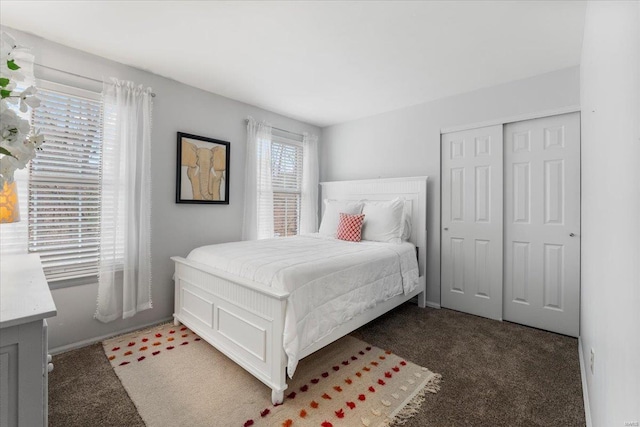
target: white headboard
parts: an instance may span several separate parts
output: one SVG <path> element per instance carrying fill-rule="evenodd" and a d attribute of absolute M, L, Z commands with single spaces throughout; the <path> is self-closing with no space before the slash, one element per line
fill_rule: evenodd
<path fill-rule="evenodd" d="M 345 200 L 390 200 L 396 197 L 403 197 L 410 205 L 412 227 L 410 240 L 418 249 L 418 256 L 420 275 L 424 276 L 426 271 L 427 241 L 426 219 L 427 205 L 427 175 L 417 177 L 395 178 L 324 182 L 320 183 L 322 200 L 326 199 Z M 324 212 L 324 203 L 322 203 L 322 215 Z"/>

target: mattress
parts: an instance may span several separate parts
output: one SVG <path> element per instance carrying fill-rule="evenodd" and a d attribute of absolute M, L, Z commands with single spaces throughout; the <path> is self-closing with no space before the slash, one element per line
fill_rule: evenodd
<path fill-rule="evenodd" d="M 419 274 L 414 245 L 410 243 L 395 244 L 365 241 L 359 242 L 347 242 L 315 234 L 308 234 L 294 237 L 235 242 L 205 246 L 194 249 L 186 258 L 269 287 L 289 293 L 285 317 L 284 336 L 284 350 L 288 357 L 287 371 L 290 377 L 294 374 L 301 353 L 308 347 L 328 335 L 338 326 L 382 302 L 402 293 L 408 294 L 417 288 Z"/>

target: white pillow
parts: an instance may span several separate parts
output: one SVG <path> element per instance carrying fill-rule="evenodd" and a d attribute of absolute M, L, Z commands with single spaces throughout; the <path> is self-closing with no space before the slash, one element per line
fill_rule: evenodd
<path fill-rule="evenodd" d="M 382 202 L 369 201 L 365 202 L 362 213 L 365 214 L 362 235 L 362 240 L 376 241 L 400 244 L 402 241 L 403 231 L 405 227 L 404 222 L 404 199 L 397 198 L 390 201 Z"/>
<path fill-rule="evenodd" d="M 363 202 L 359 201 L 346 201 L 325 199 L 324 202 L 325 206 L 321 224 L 319 228 L 319 233 L 328 236 L 335 237 L 339 222 L 339 214 L 342 213 L 353 215 L 354 214 L 362 214 Z"/>

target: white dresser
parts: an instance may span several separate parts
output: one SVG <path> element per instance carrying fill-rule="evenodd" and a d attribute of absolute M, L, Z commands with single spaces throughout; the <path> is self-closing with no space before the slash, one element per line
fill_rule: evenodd
<path fill-rule="evenodd" d="M 56 315 L 56 309 L 38 255 L 2 256 L 0 263 L 0 427 L 24 426 L 28 427 L 47 426 L 47 383 L 48 371 L 54 368 L 48 355 L 47 324 L 45 319 Z"/>

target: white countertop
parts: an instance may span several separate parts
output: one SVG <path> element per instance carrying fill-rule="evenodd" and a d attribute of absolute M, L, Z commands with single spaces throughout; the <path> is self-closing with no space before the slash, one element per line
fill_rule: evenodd
<path fill-rule="evenodd" d="M 2 256 L 0 260 L 0 328 L 10 327 L 57 315 L 56 307 L 43 272 L 39 256 L 34 254 L 18 255 Z"/>

